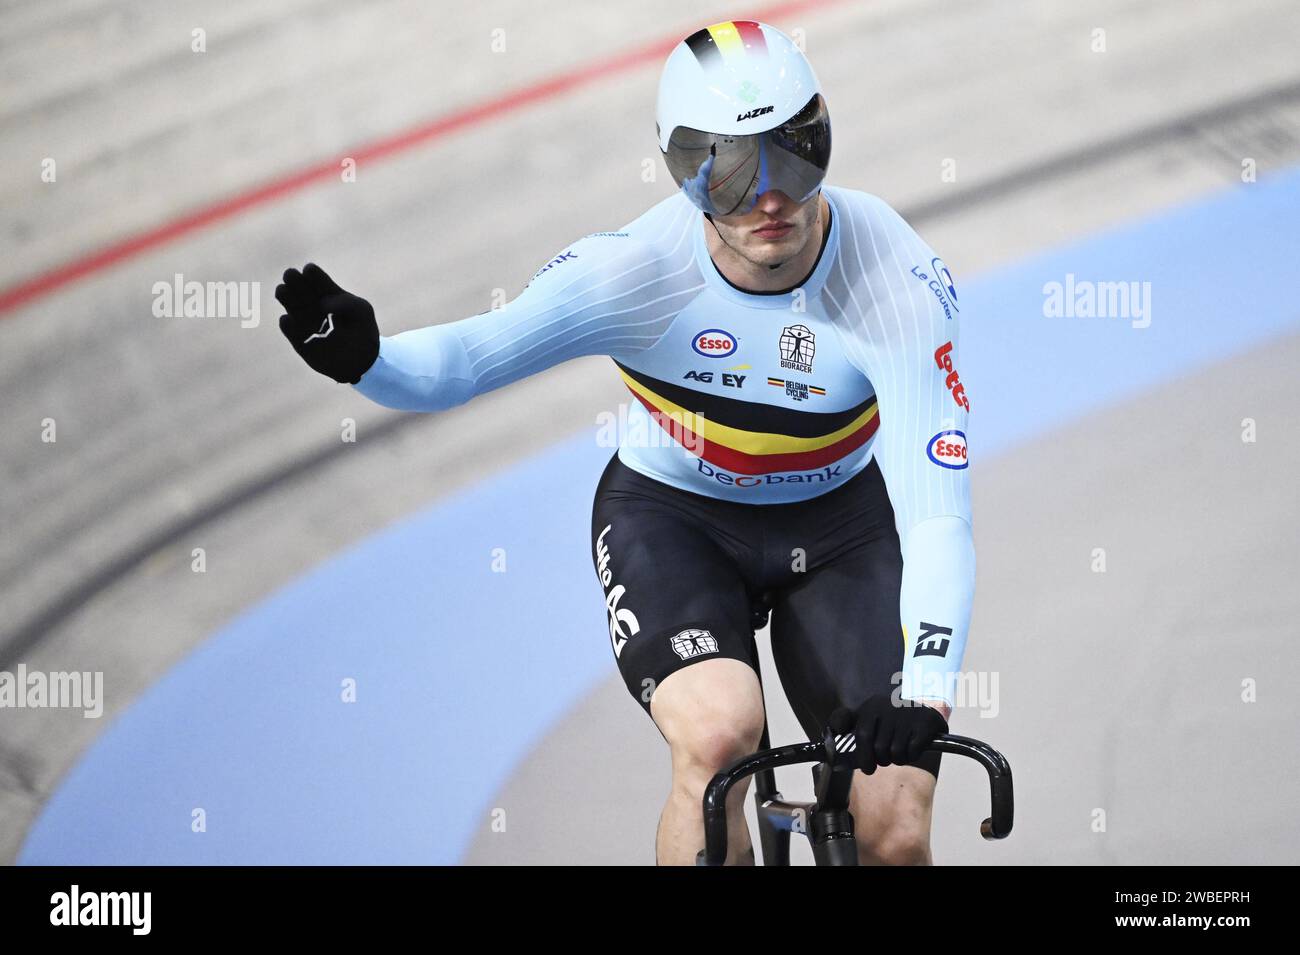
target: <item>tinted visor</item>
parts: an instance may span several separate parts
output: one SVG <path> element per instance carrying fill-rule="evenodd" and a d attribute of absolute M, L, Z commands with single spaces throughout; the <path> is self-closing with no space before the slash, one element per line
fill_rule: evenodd
<path fill-rule="evenodd" d="M 777 189 L 801 204 L 817 192 L 825 176 L 831 149 L 830 121 L 823 98 L 816 93 L 801 111 L 776 129 L 750 135 L 716 134 L 679 126 L 672 131 L 664 158 L 674 180 L 702 211 L 723 216 L 743 214 L 753 209 L 759 195 Z"/>

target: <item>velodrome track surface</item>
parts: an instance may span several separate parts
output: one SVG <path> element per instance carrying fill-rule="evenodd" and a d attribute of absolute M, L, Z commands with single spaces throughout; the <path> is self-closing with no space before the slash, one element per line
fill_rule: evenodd
<path fill-rule="evenodd" d="M 578 362 L 444 416 L 400 419 L 304 375 L 274 331 L 270 287 L 279 267 L 313 256 L 377 303 L 386 331 L 477 312 L 574 236 L 625 221 L 667 188 L 638 177 L 648 140 L 628 117 L 650 115 L 655 67 L 649 64 L 378 162 L 349 187 L 319 186 L 263 204 L 26 303 L 0 325 L 6 474 L 0 667 L 103 669 L 116 722 L 79 764 L 76 756 L 107 724 L 49 711 L 0 712 L 0 842 L 12 858 L 41 806 L 22 861 L 646 861 L 667 758 L 639 709 L 616 690 L 584 537 L 590 491 L 605 455 L 588 433 L 596 411 L 622 400 L 604 361 Z M 836 122 L 835 182 L 882 193 L 913 216 L 957 271 L 968 307 L 963 348 L 974 394 L 980 595 L 969 663 L 1002 674 L 1001 717 L 959 716 L 955 728 L 1001 745 L 1016 764 L 1022 813 L 1011 843 L 974 848 L 982 794 L 973 767 L 946 768 L 936 850 L 944 861 L 1286 861 L 1294 857 L 1294 739 L 1265 728 L 1290 725 L 1295 705 L 1282 702 L 1296 517 L 1282 417 L 1294 379 L 1296 310 L 1284 291 L 1295 212 L 1295 108 L 1284 4 L 1239 5 L 1043 8 L 1031 20 L 931 4 L 809 4 L 778 25 L 803 25 L 831 103 L 866 101 L 873 123 Z M 116 235 L 431 114 L 420 34 L 452 49 L 474 50 L 496 24 L 528 52 L 493 60 L 470 55 L 439 91 L 436 113 L 652 37 L 699 25 L 685 4 L 559 25 L 524 8 L 447 24 L 426 10 L 399 36 L 395 5 L 359 13 L 320 3 L 308 46 L 344 50 L 363 81 L 345 97 L 305 97 L 321 81 L 291 23 L 234 3 L 227 67 L 286 43 L 295 53 L 257 79 L 209 95 L 192 60 L 104 67 L 114 84 L 49 92 L 43 109 L 4 117 L 5 146 L 35 154 L 177 74 L 194 114 L 94 126 L 102 160 L 44 196 L 7 178 L 5 287 Z M 149 318 L 150 285 L 174 273 L 264 281 L 264 324 L 246 331 Z M 1053 325 L 1041 316 L 1041 281 L 1069 273 L 1155 284 L 1152 328 L 1102 322 Z M 362 441 L 340 453 L 328 450 L 342 416 L 360 420 Z M 61 420 L 57 453 L 30 437 L 46 414 Z M 357 601 L 339 601 L 338 575 L 350 568 L 366 582 Z M 584 140 L 606 144 L 597 157 L 584 150 L 581 189 L 565 179 Z M 1263 181 L 1234 188 L 1242 155 L 1260 159 Z M 1086 53 L 1093 19 L 1107 25 L 1113 53 Z M 160 50 L 163 22 L 138 19 L 132 35 Z M 364 39 L 394 39 L 382 63 L 359 56 Z M 138 694 L 210 634 L 214 636 L 128 711 Z M 958 182 L 942 185 L 934 170 L 943 157 L 958 156 Z M 492 546 L 507 547 L 509 573 L 485 575 Z M 359 679 L 359 704 L 337 704 L 338 681 Z M 201 839 L 188 831 L 194 805 L 215 820 Z M 1260 703 L 1239 703 L 1241 679 L 1261 679 Z M 193 546 L 210 553 L 206 576 L 187 572 Z M 1259 444 L 1240 443 L 1241 418 L 1259 420 Z M 1111 555 L 1106 576 L 1087 571 L 1097 546 Z M 507 832 L 487 832 L 492 807 L 507 810 Z M 241 147 L 211 161 L 214 132 Z M 774 706 L 776 737 L 791 738 L 789 716 Z M 1108 811 L 1108 835 L 1089 831 L 1095 808 Z"/>

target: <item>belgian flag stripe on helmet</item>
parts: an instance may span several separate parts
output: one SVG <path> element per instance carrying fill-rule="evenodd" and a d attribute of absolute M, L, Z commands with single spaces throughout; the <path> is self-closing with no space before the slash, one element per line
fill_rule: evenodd
<path fill-rule="evenodd" d="M 757 51 L 766 52 L 767 48 L 765 38 L 759 23 L 755 21 L 732 21 L 739 37 L 745 46 Z"/>
<path fill-rule="evenodd" d="M 712 70 L 722 65 L 727 59 L 744 54 L 747 48 L 752 51 L 766 51 L 766 42 L 759 23 L 753 21 L 727 21 L 711 25 L 687 37 L 685 41 L 704 70 Z"/>

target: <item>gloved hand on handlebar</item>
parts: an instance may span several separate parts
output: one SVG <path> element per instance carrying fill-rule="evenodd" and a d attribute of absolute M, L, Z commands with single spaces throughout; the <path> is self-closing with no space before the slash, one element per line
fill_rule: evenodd
<path fill-rule="evenodd" d="M 283 273 L 283 284 L 276 287 L 275 296 L 288 313 L 280 318 L 280 328 L 298 354 L 315 370 L 341 383 L 356 384 L 374 363 L 379 353 L 379 333 L 373 309 L 369 302 L 342 289 L 318 266 L 309 263 L 302 270 L 290 269 Z"/>
<path fill-rule="evenodd" d="M 924 703 L 905 700 L 894 701 L 892 694 L 879 694 L 869 698 L 855 711 L 842 707 L 832 714 L 829 721 L 831 730 L 837 737 L 849 732 L 855 735 L 856 747 L 852 755 L 853 764 L 870 776 L 878 766 L 911 765 L 921 758 L 935 738 L 948 732 L 948 723 L 940 711 Z"/>

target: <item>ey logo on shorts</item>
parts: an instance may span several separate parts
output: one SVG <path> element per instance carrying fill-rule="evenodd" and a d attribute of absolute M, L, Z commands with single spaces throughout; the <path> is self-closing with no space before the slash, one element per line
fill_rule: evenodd
<path fill-rule="evenodd" d="M 698 629 L 686 629 L 671 638 L 671 645 L 674 651 L 684 660 L 710 653 L 718 653 L 718 644 L 716 639 L 710 631 Z"/>

